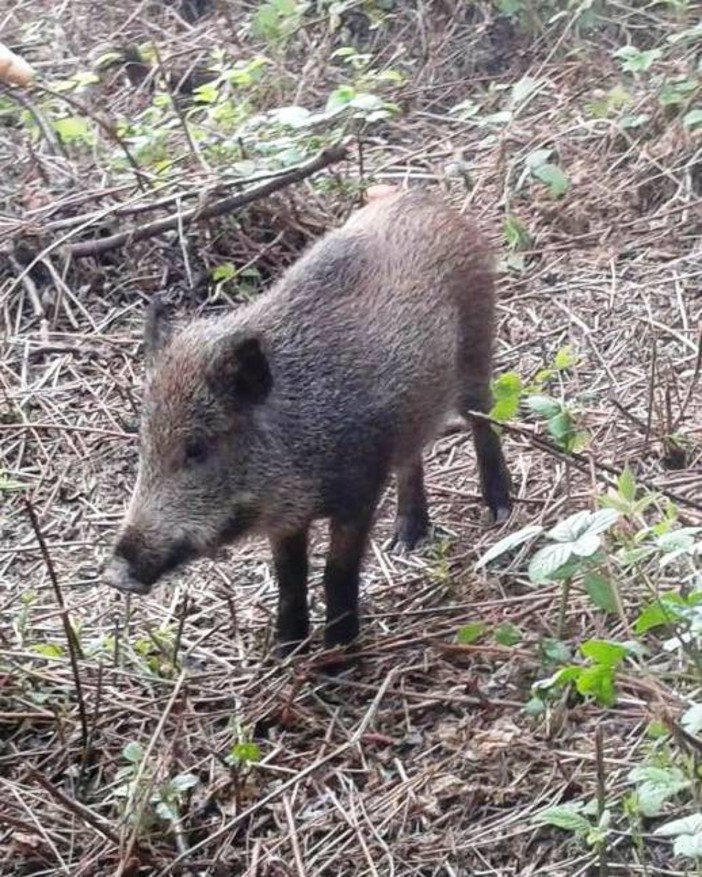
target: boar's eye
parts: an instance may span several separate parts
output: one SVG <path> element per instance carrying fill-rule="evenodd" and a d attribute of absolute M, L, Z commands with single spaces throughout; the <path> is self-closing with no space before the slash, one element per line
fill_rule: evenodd
<path fill-rule="evenodd" d="M 192 438 L 187 441 L 185 447 L 185 463 L 186 467 L 194 466 L 205 461 L 209 453 L 209 444 L 204 438 Z"/>

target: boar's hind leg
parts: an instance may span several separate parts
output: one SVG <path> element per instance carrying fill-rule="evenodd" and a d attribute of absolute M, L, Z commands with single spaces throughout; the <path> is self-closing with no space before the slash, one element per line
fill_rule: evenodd
<path fill-rule="evenodd" d="M 427 501 L 424 485 L 424 473 L 421 455 L 398 470 L 397 476 L 397 489 L 398 503 L 394 534 L 392 540 L 392 548 L 399 545 L 410 551 L 429 534 L 429 521 Z"/>
<path fill-rule="evenodd" d="M 510 478 L 503 454 L 499 437 L 489 422 L 475 417 L 470 417 L 478 465 L 482 496 L 489 508 L 494 522 L 501 522 L 509 516 L 512 506 L 510 495 Z M 470 392 L 464 392 L 462 403 L 464 412 L 472 411 L 487 413 L 491 408 L 491 397 L 488 385 L 476 389 L 474 384 Z"/>
<path fill-rule="evenodd" d="M 461 386 L 461 415 L 471 411 L 488 414 L 492 399 L 490 388 L 492 332 L 487 330 L 491 321 L 492 281 L 487 279 L 483 295 L 479 298 L 485 309 L 463 315 L 462 319 L 458 369 Z M 511 509 L 509 473 L 503 455 L 500 439 L 488 421 L 470 417 L 483 497 L 489 508 L 494 521 L 499 522 L 508 518 Z"/>
<path fill-rule="evenodd" d="M 506 520 L 511 511 L 512 503 L 510 496 L 510 481 L 499 438 L 493 429 L 490 423 L 471 417 L 475 449 L 478 460 L 482 495 L 491 512 L 493 520 L 498 523 Z"/>
<path fill-rule="evenodd" d="M 480 476 L 481 492 L 495 522 L 505 521 L 513 507 L 509 492 L 510 485 L 509 472 L 503 455 L 499 437 L 488 421 L 475 417 L 470 417 Z M 479 345 L 473 345 L 464 356 L 461 365 L 461 378 L 463 385 L 461 396 L 461 414 L 466 414 L 470 411 L 476 411 L 486 415 L 491 407 L 489 356 Z"/>
<path fill-rule="evenodd" d="M 332 517 L 330 546 L 324 573 L 324 581 L 326 605 L 325 647 L 350 644 L 357 636 L 359 631 L 358 605 L 359 601 L 359 574 L 368 535 L 372 522 L 375 503 L 354 518 L 346 518 L 342 521 Z"/>
<path fill-rule="evenodd" d="M 309 619 L 307 597 L 308 558 L 307 529 L 290 535 L 270 538 L 274 564 L 279 590 L 277 625 L 278 653 L 280 657 L 284 657 L 294 651 L 309 637 Z"/>

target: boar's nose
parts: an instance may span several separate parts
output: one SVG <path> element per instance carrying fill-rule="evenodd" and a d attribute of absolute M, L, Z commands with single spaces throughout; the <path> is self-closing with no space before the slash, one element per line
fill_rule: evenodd
<path fill-rule="evenodd" d="M 149 546 L 139 530 L 129 525 L 120 536 L 114 550 L 113 555 L 108 562 L 104 571 L 104 576 L 106 583 L 120 590 L 131 593 L 146 594 L 159 576 L 158 564 L 154 563 L 153 552 L 149 550 Z"/>
<path fill-rule="evenodd" d="M 146 594 L 150 589 L 150 585 L 143 582 L 138 579 L 133 575 L 129 562 L 123 557 L 115 555 L 108 562 L 103 572 L 103 580 L 110 586 L 127 593 Z"/>
<path fill-rule="evenodd" d="M 114 552 L 104 571 L 104 576 L 106 583 L 120 590 L 131 593 L 144 594 L 149 592 L 154 583 L 167 573 L 198 554 L 195 546 L 185 539 L 170 539 L 163 545 L 142 530 L 130 525 L 123 532 L 114 548 Z"/>

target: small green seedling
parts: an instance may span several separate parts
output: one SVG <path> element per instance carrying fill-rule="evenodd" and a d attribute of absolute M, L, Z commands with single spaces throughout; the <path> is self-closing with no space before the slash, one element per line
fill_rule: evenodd
<path fill-rule="evenodd" d="M 573 834 L 578 840 L 583 841 L 586 845 L 597 849 L 602 847 L 606 842 L 610 830 L 611 820 L 611 812 L 605 809 L 597 820 L 597 806 L 595 801 L 588 804 L 581 802 L 569 802 L 569 803 L 548 808 L 535 815 L 532 820 L 535 824 L 551 826 Z"/>

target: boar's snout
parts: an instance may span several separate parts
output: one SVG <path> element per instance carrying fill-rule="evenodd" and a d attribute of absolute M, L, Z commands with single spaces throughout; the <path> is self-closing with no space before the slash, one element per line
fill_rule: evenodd
<path fill-rule="evenodd" d="M 145 594 L 149 592 L 156 581 L 163 575 L 197 554 L 196 549 L 184 540 L 179 540 L 161 549 L 151 544 L 135 529 L 128 527 L 122 534 L 114 548 L 113 555 L 107 563 L 103 575 L 106 584 L 128 593 Z"/>
<path fill-rule="evenodd" d="M 107 563 L 103 572 L 103 580 L 108 585 L 126 593 L 146 594 L 150 589 L 150 585 L 136 579 L 131 572 L 129 563 L 123 558 L 115 555 Z"/>

